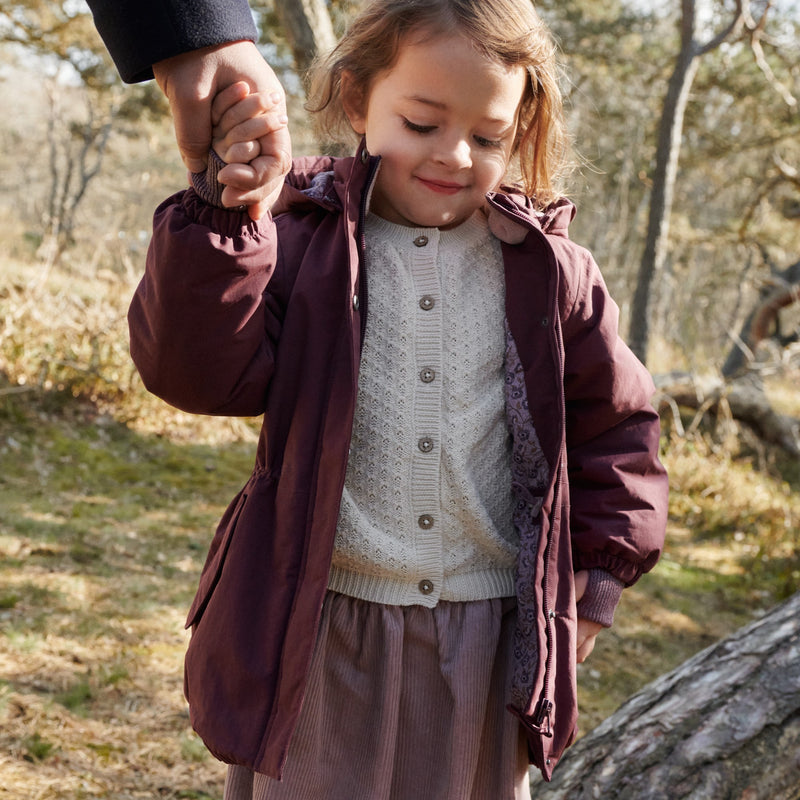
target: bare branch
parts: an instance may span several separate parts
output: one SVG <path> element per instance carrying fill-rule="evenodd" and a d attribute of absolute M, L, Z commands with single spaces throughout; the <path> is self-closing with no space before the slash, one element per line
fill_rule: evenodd
<path fill-rule="evenodd" d="M 742 214 L 741 222 L 739 226 L 738 235 L 740 241 L 744 241 L 746 237 L 748 229 L 755 215 L 756 211 L 762 202 L 782 181 L 781 177 L 775 176 L 762 185 L 759 191 L 755 193 L 749 201 Z"/>
<path fill-rule="evenodd" d="M 750 45 L 757 65 L 764 75 L 767 81 L 789 107 L 794 108 L 798 105 L 798 101 L 787 88 L 781 82 L 774 73 L 765 57 L 757 30 L 751 37 Z"/>
<path fill-rule="evenodd" d="M 747 18 L 750 14 L 749 7 L 749 0 L 737 0 L 733 18 L 728 25 L 705 44 L 698 43 L 696 51 L 697 55 L 703 55 L 716 49 L 727 39 L 738 35 L 744 27 Z"/>
<path fill-rule="evenodd" d="M 754 363 L 756 359 L 755 353 L 753 351 L 746 343 L 736 331 L 728 331 L 728 335 L 743 355 L 748 363 Z"/>
<path fill-rule="evenodd" d="M 789 182 L 800 185 L 800 170 L 786 163 L 778 153 L 773 153 L 773 161 L 783 179 Z"/>

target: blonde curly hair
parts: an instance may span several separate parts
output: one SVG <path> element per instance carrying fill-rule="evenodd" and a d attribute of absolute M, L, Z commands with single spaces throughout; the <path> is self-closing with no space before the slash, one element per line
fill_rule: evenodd
<path fill-rule="evenodd" d="M 355 18 L 339 43 L 331 53 L 317 61 L 310 71 L 308 109 L 313 115 L 316 131 L 321 138 L 340 144 L 352 144 L 356 138 L 346 114 L 343 99 L 343 75 L 347 75 L 347 90 L 366 100 L 374 78 L 394 65 L 401 46 L 412 36 L 430 38 L 458 33 L 467 37 L 482 54 L 506 67 L 522 67 L 529 76 L 519 111 L 518 130 L 514 159 L 518 174 L 506 176 L 508 181 L 515 182 L 543 208 L 562 197 L 563 181 L 571 165 L 571 152 L 564 119 L 556 44 L 550 31 L 536 13 L 530 0 L 371 0 Z"/>

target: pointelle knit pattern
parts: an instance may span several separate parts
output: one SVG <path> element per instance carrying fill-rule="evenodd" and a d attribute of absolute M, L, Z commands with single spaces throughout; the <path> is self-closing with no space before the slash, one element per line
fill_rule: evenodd
<path fill-rule="evenodd" d="M 369 306 L 353 432 L 329 589 L 374 602 L 434 606 L 439 600 L 466 601 L 514 595 L 513 573 L 519 541 L 514 527 L 509 435 L 506 422 L 504 391 L 504 276 L 499 242 L 491 235 L 481 212 L 453 230 L 403 227 L 371 215 L 367 219 L 367 263 Z"/>

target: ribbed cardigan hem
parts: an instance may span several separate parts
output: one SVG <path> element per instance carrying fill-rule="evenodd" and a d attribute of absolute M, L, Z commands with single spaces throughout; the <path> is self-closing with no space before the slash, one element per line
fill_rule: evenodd
<path fill-rule="evenodd" d="M 468 602 L 496 598 L 511 597 L 515 596 L 514 569 L 495 568 L 443 577 L 421 575 L 416 579 L 402 579 L 394 577 L 360 574 L 332 565 L 327 586 L 332 591 L 371 602 L 389 605 L 419 605 L 432 608 L 441 600 L 451 602 Z M 420 583 L 428 580 L 432 586 L 432 591 L 426 593 L 421 590 Z"/>

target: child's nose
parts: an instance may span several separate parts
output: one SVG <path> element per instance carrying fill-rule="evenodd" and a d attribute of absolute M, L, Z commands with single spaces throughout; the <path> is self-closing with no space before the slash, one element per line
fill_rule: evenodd
<path fill-rule="evenodd" d="M 453 168 L 462 168 L 471 166 L 471 150 L 469 142 L 464 137 L 455 137 L 445 143 L 438 156 L 440 161 Z"/>

